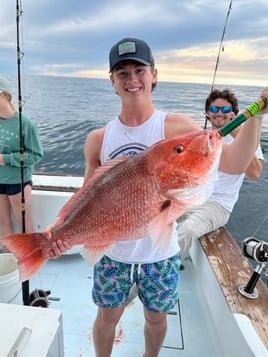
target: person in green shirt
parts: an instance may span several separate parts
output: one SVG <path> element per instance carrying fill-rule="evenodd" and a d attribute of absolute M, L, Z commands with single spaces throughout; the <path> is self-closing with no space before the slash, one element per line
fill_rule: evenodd
<path fill-rule="evenodd" d="M 20 148 L 21 143 L 20 136 L 20 127 L 19 114 L 12 103 L 12 89 L 8 80 L 4 77 L 0 77 L 0 237 L 14 232 L 14 228 L 12 222 L 12 211 L 16 220 L 18 227 L 22 230 L 21 199 L 22 186 L 21 181 L 21 171 Z M 34 165 L 40 161 L 43 157 L 43 150 L 37 127 L 30 119 L 23 115 L 21 115 L 23 146 L 23 172 L 25 207 L 25 232 L 33 232 L 33 225 L 31 217 L 30 209 L 32 186 L 32 176 Z"/>

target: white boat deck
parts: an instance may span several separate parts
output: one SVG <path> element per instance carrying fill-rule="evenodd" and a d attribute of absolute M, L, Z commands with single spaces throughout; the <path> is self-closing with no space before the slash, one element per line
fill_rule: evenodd
<path fill-rule="evenodd" d="M 94 351 L 92 337 L 92 328 L 96 313 L 96 307 L 92 301 L 91 295 L 92 279 L 92 269 L 79 254 L 61 256 L 56 260 L 50 260 L 30 281 L 30 292 L 36 289 L 51 290 L 50 296 L 60 298 L 60 301 L 50 301 L 49 308 L 54 308 L 62 311 L 63 319 L 64 347 L 65 357 L 94 357 Z M 190 262 L 186 262 L 186 269 L 181 272 L 180 304 L 168 317 L 168 332 L 160 353 L 159 357 L 188 356 L 217 357 L 217 352 L 213 345 L 210 333 L 210 326 L 205 316 L 199 299 L 199 295 L 189 276 L 191 268 Z M 117 328 L 112 357 L 120 357 L 124 356 L 135 357 L 142 357 L 144 351 L 143 324 L 143 316 L 142 305 L 137 297 L 127 307 Z"/>

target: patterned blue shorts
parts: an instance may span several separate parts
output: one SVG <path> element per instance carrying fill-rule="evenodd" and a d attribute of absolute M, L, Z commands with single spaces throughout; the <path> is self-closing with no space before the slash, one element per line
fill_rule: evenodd
<path fill-rule="evenodd" d="M 139 297 L 143 304 L 150 310 L 156 312 L 167 312 L 173 309 L 179 298 L 178 290 L 180 267 L 181 262 L 179 253 L 174 256 L 156 263 L 142 264 L 128 264 L 115 261 L 105 255 L 94 267 L 94 283 L 92 293 L 93 300 L 97 306 L 104 308 L 111 308 L 118 307 L 126 303 L 131 287 L 136 283 Z"/>

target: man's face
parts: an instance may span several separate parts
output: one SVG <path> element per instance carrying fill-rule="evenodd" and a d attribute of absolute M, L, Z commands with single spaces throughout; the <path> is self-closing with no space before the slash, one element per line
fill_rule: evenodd
<path fill-rule="evenodd" d="M 118 94 L 122 97 L 127 97 L 134 98 L 140 96 L 144 93 L 151 94 L 152 89 L 152 85 L 157 82 L 157 71 L 149 66 L 144 65 L 138 62 L 132 61 L 123 61 L 115 67 L 110 76 L 112 82 L 117 94 Z"/>
<path fill-rule="evenodd" d="M 231 103 L 229 102 L 225 99 L 221 98 L 216 98 L 210 105 L 208 110 L 206 114 L 209 118 L 212 124 L 213 128 L 220 128 L 227 123 L 233 118 L 234 118 L 235 114 L 232 107 Z"/>

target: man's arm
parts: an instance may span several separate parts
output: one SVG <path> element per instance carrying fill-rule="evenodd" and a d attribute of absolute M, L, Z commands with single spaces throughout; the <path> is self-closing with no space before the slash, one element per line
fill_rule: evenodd
<path fill-rule="evenodd" d="M 220 170 L 227 173 L 232 174 L 240 174 L 246 171 L 254 157 L 257 147 L 260 141 L 261 128 L 262 122 L 262 114 L 268 113 L 268 107 L 266 106 L 259 114 L 254 117 L 247 120 L 241 128 L 239 134 L 231 144 L 225 144 L 222 152 L 220 164 Z M 268 98 L 268 86 L 261 92 L 260 97 L 264 97 Z"/>
<path fill-rule="evenodd" d="M 100 128 L 102 129 L 97 129 L 90 132 L 87 137 L 85 142 L 84 149 L 85 164 L 84 183 L 84 185 L 93 174 L 96 168 L 100 166 L 101 164 L 101 151 L 103 138 L 105 130 L 105 128 Z"/>
<path fill-rule="evenodd" d="M 258 180 L 261 175 L 263 168 L 263 158 L 257 156 L 257 153 L 255 153 L 255 154 L 247 169 L 246 168 L 245 173 L 248 179 L 251 180 Z M 234 138 L 237 136 L 241 129 L 241 127 L 238 127 L 229 134 Z M 261 150 L 260 146 L 259 149 L 260 150 Z"/>
<path fill-rule="evenodd" d="M 258 180 L 261 175 L 263 168 L 263 160 L 255 156 L 257 155 L 255 155 L 247 169 L 246 169 L 245 173 L 248 179 L 253 180 Z"/>

